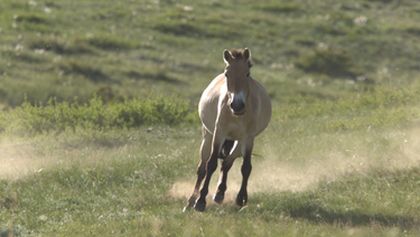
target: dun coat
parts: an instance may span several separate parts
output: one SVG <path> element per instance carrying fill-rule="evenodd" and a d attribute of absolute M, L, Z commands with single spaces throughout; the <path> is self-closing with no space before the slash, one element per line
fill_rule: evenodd
<path fill-rule="evenodd" d="M 217 167 L 218 159 L 222 159 L 221 173 L 216 193 L 213 199 L 217 203 L 222 203 L 224 198 L 228 173 L 235 159 L 242 156 L 243 160 L 241 171 L 243 177 L 241 187 L 236 199 L 236 204 L 240 206 L 246 205 L 248 199 L 247 190 L 248 179 L 252 170 L 251 157 L 255 137 L 267 127 L 271 117 L 271 104 L 269 96 L 263 86 L 252 78 L 250 74 L 251 62 L 251 54 L 249 49 L 224 50 L 223 56 L 226 66 L 224 72 L 214 78 L 202 94 L 199 104 L 199 114 L 202 124 L 203 138 L 200 149 L 201 158 L 197 170 L 197 179 L 194 190 L 184 210 L 193 207 L 198 211 L 204 211 L 206 206 L 206 198 L 211 177 Z"/>

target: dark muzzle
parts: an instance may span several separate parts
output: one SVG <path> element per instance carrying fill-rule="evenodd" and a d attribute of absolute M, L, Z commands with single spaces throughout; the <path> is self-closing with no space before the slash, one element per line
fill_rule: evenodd
<path fill-rule="evenodd" d="M 230 106 L 232 110 L 235 115 L 240 115 L 244 113 L 245 108 L 245 104 L 242 100 L 236 99 L 234 99 L 230 105 Z"/>

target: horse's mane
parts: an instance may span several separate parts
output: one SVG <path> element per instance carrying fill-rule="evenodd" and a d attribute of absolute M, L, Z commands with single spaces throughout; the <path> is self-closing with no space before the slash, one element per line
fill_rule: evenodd
<path fill-rule="evenodd" d="M 241 59 L 245 59 L 244 53 L 244 49 L 239 49 L 233 48 L 235 49 L 230 49 L 229 51 L 235 60 Z M 252 67 L 252 64 L 251 60 L 248 60 L 248 63 L 249 67 Z"/>

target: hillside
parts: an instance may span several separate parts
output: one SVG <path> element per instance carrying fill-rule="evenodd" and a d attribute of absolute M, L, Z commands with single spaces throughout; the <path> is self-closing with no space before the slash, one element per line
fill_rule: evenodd
<path fill-rule="evenodd" d="M 418 77 L 420 48 L 419 43 L 419 5 L 414 1 L 356 1 L 350 4 L 337 1 L 295 1 L 284 3 L 273 1 L 184 1 L 100 1 L 19 1 L 5 0 L 0 3 L 0 42 L 2 46 L 0 50 L 0 100 L 4 106 L 16 106 L 26 99 L 32 102 L 46 102 L 51 96 L 59 100 L 76 100 L 86 101 L 96 92 L 108 97 L 143 97 L 163 92 L 195 100 L 208 81 L 223 69 L 221 54 L 224 48 L 248 47 L 252 50 L 255 67 L 253 74 L 268 86 L 272 95 L 277 95 L 276 99 L 300 96 L 335 99 L 348 91 L 361 90 L 372 84 L 387 84 L 396 85 L 413 81 Z M 338 87 L 345 92 L 335 93 Z"/>

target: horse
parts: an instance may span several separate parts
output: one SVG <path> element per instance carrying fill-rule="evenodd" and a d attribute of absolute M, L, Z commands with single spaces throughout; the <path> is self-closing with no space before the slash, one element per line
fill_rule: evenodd
<path fill-rule="evenodd" d="M 197 178 L 193 193 L 189 199 L 184 211 L 192 207 L 197 211 L 205 211 L 209 183 L 212 175 L 217 168 L 218 158 L 222 159 L 221 172 L 216 194 L 213 199 L 216 203 L 221 204 L 224 198 L 228 173 L 235 159 L 242 156 L 243 160 L 241 169 L 242 177 L 242 183 L 236 198 L 236 204 L 242 207 L 246 205 L 248 200 L 247 186 L 252 167 L 251 158 L 255 137 L 261 133 L 268 125 L 271 118 L 272 111 L 270 98 L 263 86 L 252 78 L 250 74 L 251 62 L 251 53 L 248 48 L 240 49 L 224 50 L 223 57 L 226 66 L 224 72 L 215 77 L 203 92 L 198 105 L 199 116 L 202 124 L 202 139 L 200 150 L 201 157 L 197 170 Z M 204 184 L 199 192 L 201 185 L 204 178 Z"/>

